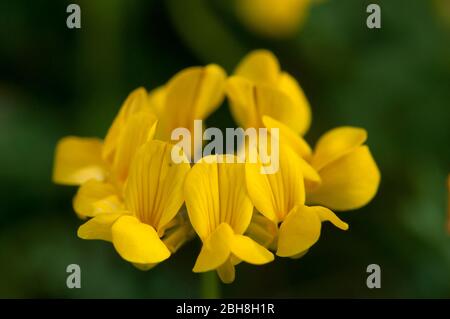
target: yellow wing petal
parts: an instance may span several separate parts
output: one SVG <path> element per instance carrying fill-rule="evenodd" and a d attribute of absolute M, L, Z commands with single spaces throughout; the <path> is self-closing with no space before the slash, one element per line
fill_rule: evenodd
<path fill-rule="evenodd" d="M 328 164 L 351 152 L 363 144 L 367 138 L 367 133 L 364 129 L 352 127 L 338 127 L 327 132 L 320 138 L 316 146 L 311 162 L 314 168 L 319 171 Z"/>
<path fill-rule="evenodd" d="M 83 239 L 112 241 L 111 232 L 111 228 L 118 218 L 129 213 L 123 210 L 123 212 L 113 213 L 107 213 L 101 214 L 89 220 L 79 227 L 77 233 L 78 237 Z"/>
<path fill-rule="evenodd" d="M 116 189 L 112 184 L 95 180 L 90 180 L 80 186 L 75 197 L 73 201 L 73 206 L 76 213 L 82 218 L 88 217 L 92 217 L 96 215 L 96 210 L 94 204 L 99 201 L 107 198 L 113 195 L 118 201 L 118 193 Z"/>
<path fill-rule="evenodd" d="M 129 117 L 136 113 L 143 111 L 150 111 L 149 100 L 147 92 L 144 88 L 140 87 L 141 88 L 136 89 L 130 93 L 124 102 L 119 111 L 107 133 L 104 144 L 102 155 L 105 160 L 111 163 L 114 157 L 115 152 L 118 145 L 119 140 L 123 127 L 128 121 Z"/>
<path fill-rule="evenodd" d="M 183 203 L 183 185 L 185 177 L 191 166 L 187 163 L 176 164 L 172 161 L 171 152 L 175 148 L 179 151 L 177 147 L 164 142 L 153 140 L 143 145 L 137 154 L 130 169 L 130 174 L 125 189 L 125 204 L 128 210 L 132 211 L 141 221 L 153 226 L 159 233 L 176 215 Z"/>
<path fill-rule="evenodd" d="M 322 182 L 320 186 L 307 193 L 307 199 L 308 203 L 313 203 L 325 206 L 331 209 L 340 211 L 345 210 L 357 209 L 367 204 L 376 194 L 380 181 L 380 173 L 376 164 L 367 146 L 361 146 L 353 151 L 324 167 L 320 172 Z"/>
<path fill-rule="evenodd" d="M 235 279 L 235 267 L 229 258 L 227 261 L 217 268 L 217 273 L 219 277 L 223 283 L 232 283 Z"/>
<path fill-rule="evenodd" d="M 203 241 L 203 245 L 200 253 L 197 259 L 193 269 L 194 272 L 204 272 L 212 270 L 217 268 L 226 262 L 230 255 L 230 251 L 229 244 L 233 237 L 233 232 L 230 226 L 226 223 L 222 223 L 215 230 L 208 238 Z"/>
<path fill-rule="evenodd" d="M 245 172 L 243 163 L 225 163 L 225 156 L 208 156 L 199 161 L 191 170 L 187 176 L 184 188 L 186 204 L 191 222 L 193 226 L 200 238 L 204 239 L 210 235 L 221 223 L 226 223 L 231 226 L 234 232 L 241 234 L 247 229 L 251 219 L 253 207 L 247 193 L 245 183 Z M 236 157 L 232 156 L 228 156 L 229 160 L 237 161 Z"/>
<path fill-rule="evenodd" d="M 317 214 L 311 208 L 304 206 L 298 206 L 291 211 L 287 216 L 285 220 L 281 225 L 279 233 L 277 256 L 284 257 L 296 256 L 308 249 L 317 242 L 320 236 L 321 226 L 321 222 Z"/>
<path fill-rule="evenodd" d="M 295 108 L 297 112 L 297 116 L 298 122 L 292 122 L 292 129 L 296 132 L 302 135 L 306 133 L 310 126 L 311 122 L 311 109 L 308 101 L 302 89 L 296 80 L 292 76 L 287 73 L 283 72 L 279 78 L 278 84 L 278 88 L 291 98 L 294 104 Z"/>
<path fill-rule="evenodd" d="M 183 70 L 177 74 L 169 81 L 165 87 L 165 95 L 164 106 L 158 118 L 159 122 L 156 135 L 157 138 L 166 141 L 170 141 L 172 129 L 183 127 L 189 129 L 192 133 L 193 127 L 193 121 L 204 119 L 212 113 L 221 103 L 223 99 L 226 75 L 223 69 L 216 65 L 212 64 L 205 67 L 193 67 Z"/>
<path fill-rule="evenodd" d="M 112 237 L 112 241 L 117 252 L 120 254 L 122 258 L 130 262 L 138 264 L 147 264 L 158 263 L 170 257 L 170 252 L 161 240 L 154 228 L 146 224 L 142 223 L 136 218 L 132 216 L 122 216 L 114 223 L 111 229 Z"/>
<path fill-rule="evenodd" d="M 235 234 L 231 243 L 231 252 L 235 255 L 240 259 L 248 263 L 259 265 L 265 264 L 269 262 L 273 261 L 274 257 L 272 253 L 265 248 L 254 241 L 250 238 L 246 236 Z"/>
<path fill-rule="evenodd" d="M 257 83 L 265 83 L 271 85 L 275 85 L 279 75 L 280 67 L 277 59 L 273 53 L 267 50 L 261 50 L 255 50 L 246 55 L 241 61 L 237 67 L 234 73 L 236 75 L 241 76 Z"/>
<path fill-rule="evenodd" d="M 55 183 L 69 185 L 79 185 L 91 179 L 103 180 L 105 176 L 105 171 L 104 164 L 101 157 L 102 142 L 100 139 L 92 138 L 65 137 L 58 142 L 55 153 L 53 173 L 53 180 Z"/>

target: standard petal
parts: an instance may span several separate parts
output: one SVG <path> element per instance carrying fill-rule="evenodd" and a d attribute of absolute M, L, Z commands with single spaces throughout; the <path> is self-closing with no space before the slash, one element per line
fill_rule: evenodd
<path fill-rule="evenodd" d="M 349 227 L 347 223 L 344 222 L 340 219 L 330 210 L 324 207 L 320 206 L 314 206 L 309 208 L 313 209 L 316 212 L 322 222 L 324 221 L 328 221 L 332 223 L 335 226 L 341 229 L 342 230 L 348 230 Z"/>
<path fill-rule="evenodd" d="M 116 149 L 118 145 L 120 136 L 124 125 L 128 122 L 129 117 L 136 113 L 144 111 L 145 112 L 151 111 L 149 104 L 149 100 L 147 91 L 144 88 L 140 87 L 129 94 L 121 107 L 110 128 L 109 129 L 105 139 L 102 155 L 105 160 L 111 163 L 114 157 Z"/>
<path fill-rule="evenodd" d="M 181 127 L 193 130 L 194 120 L 199 120 L 204 119 L 212 113 L 222 102 L 224 95 L 224 88 L 226 76 L 225 71 L 217 65 L 211 64 L 205 67 L 191 67 L 181 71 L 170 80 L 165 87 L 165 94 L 164 105 L 158 117 L 159 121 L 156 137 L 162 140 L 170 140 L 172 130 Z"/>
<path fill-rule="evenodd" d="M 306 133 L 310 126 L 311 122 L 311 111 L 309 103 L 302 89 L 296 80 L 292 76 L 285 72 L 280 75 L 278 82 L 278 88 L 291 98 L 295 106 L 295 107 L 299 121 L 291 124 L 296 125 L 292 127 L 294 131 L 302 135 Z"/>
<path fill-rule="evenodd" d="M 116 250 L 121 256 L 124 259 L 130 262 L 138 264 L 148 264 L 157 263 L 169 258 L 170 252 L 161 240 L 154 228 L 146 224 L 140 222 L 136 217 L 130 216 L 122 216 L 114 223 L 111 229 L 112 241 Z"/>
<path fill-rule="evenodd" d="M 367 146 L 361 146 L 353 151 L 324 167 L 320 172 L 322 182 L 319 187 L 315 188 L 307 193 L 307 203 L 318 204 L 339 211 L 357 209 L 367 204 L 376 194 L 380 181 L 380 173 L 376 164 Z"/>
<path fill-rule="evenodd" d="M 212 270 L 217 268 L 226 262 L 230 255 L 230 249 L 229 244 L 233 237 L 233 232 L 231 228 L 227 223 L 223 223 L 205 240 L 203 241 L 203 245 L 200 253 L 197 259 L 193 269 L 194 272 L 204 272 Z"/>
<path fill-rule="evenodd" d="M 53 172 L 53 180 L 55 183 L 69 185 L 79 185 L 91 179 L 103 180 L 105 176 L 105 171 L 104 164 L 101 157 L 102 142 L 100 139 L 92 138 L 82 138 L 69 136 L 61 139 L 56 147 Z"/>
<path fill-rule="evenodd" d="M 96 215 L 96 210 L 94 206 L 95 203 L 101 200 L 106 199 L 114 201 L 116 204 L 118 201 L 117 190 L 112 184 L 95 180 L 90 180 L 80 186 L 75 197 L 74 196 L 73 205 L 75 211 L 81 218 L 88 217 L 92 217 Z M 115 197 L 117 199 L 113 199 L 111 196 Z"/>
<path fill-rule="evenodd" d="M 125 204 L 127 209 L 131 211 L 143 222 L 153 226 L 159 233 L 176 215 L 183 203 L 183 185 L 185 177 L 191 167 L 187 162 L 178 164 L 173 162 L 171 156 L 172 150 L 177 147 L 164 142 L 153 140 L 143 145 L 136 155 L 131 168 L 129 177 L 124 191 Z"/>
<path fill-rule="evenodd" d="M 245 183 L 245 167 L 243 163 L 237 163 L 236 157 L 232 156 L 228 156 L 228 160 L 232 160 L 236 163 L 225 163 L 225 156 L 207 156 L 193 166 L 186 179 L 184 188 L 186 204 L 191 222 L 193 226 L 200 238 L 204 239 L 222 223 L 226 223 L 231 226 L 235 233 L 241 234 L 246 230 L 250 222 L 253 210 L 253 206 L 247 194 Z"/>
<path fill-rule="evenodd" d="M 315 149 L 311 162 L 313 166 L 316 170 L 320 170 L 328 164 L 351 152 L 363 144 L 367 138 L 367 133 L 364 129 L 353 127 L 339 127 L 329 131 L 322 136 L 317 143 Z"/>
<path fill-rule="evenodd" d="M 255 50 L 246 55 L 241 61 L 237 67 L 234 73 L 236 75 L 241 76 L 257 83 L 264 83 L 272 85 L 275 85 L 280 71 L 280 67 L 277 59 L 273 53 L 267 50 L 261 50 Z"/>
<path fill-rule="evenodd" d="M 295 256 L 308 249 L 317 242 L 320 236 L 321 226 L 321 222 L 317 214 L 310 208 L 306 206 L 298 206 L 291 211 L 281 225 L 279 232 L 278 246 L 277 255 L 281 257 L 286 257 Z"/>
<path fill-rule="evenodd" d="M 89 220 L 79 227 L 77 233 L 78 237 L 83 239 L 112 241 L 111 232 L 111 228 L 118 218 L 124 215 L 128 214 L 128 212 L 124 211 L 117 213 L 107 213 L 101 214 Z"/>
<path fill-rule="evenodd" d="M 232 253 L 245 262 L 257 265 L 265 264 L 274 260 L 273 254 L 264 247 L 260 245 L 250 238 L 246 236 L 236 234 L 234 235 L 230 245 L 231 251 Z"/>

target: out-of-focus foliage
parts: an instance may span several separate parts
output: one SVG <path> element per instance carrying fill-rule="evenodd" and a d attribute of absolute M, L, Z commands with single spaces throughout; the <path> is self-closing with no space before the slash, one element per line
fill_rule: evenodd
<path fill-rule="evenodd" d="M 351 226 L 346 235 L 327 225 L 323 235 L 328 238 L 315 246 L 304 258 L 297 260 L 284 259 L 257 269 L 242 264 L 236 283 L 222 288 L 222 296 L 231 297 L 450 297 L 450 237 L 445 233 L 447 192 L 446 178 L 450 170 L 450 105 L 450 29 L 443 9 L 447 1 L 407 0 L 347 1 L 329 0 L 312 7 L 307 20 L 293 38 L 285 40 L 271 40 L 252 33 L 243 27 L 230 0 L 149 1 L 79 1 L 82 13 L 82 29 L 69 31 L 66 26 L 66 7 L 70 1 L 4 1 L 0 3 L 0 284 L 0 297 L 199 297 L 199 280 L 186 265 L 193 265 L 200 246 L 198 241 L 193 241 L 162 266 L 142 273 L 116 257 L 112 247 L 106 243 L 82 241 L 76 237 L 75 230 L 80 223 L 69 204 L 75 189 L 56 186 L 50 182 L 54 145 L 59 138 L 67 135 L 102 136 L 128 92 L 141 85 L 151 89 L 165 83 L 170 76 L 186 66 L 218 63 L 231 73 L 239 60 L 251 49 L 266 48 L 274 51 L 284 69 L 296 77 L 309 99 L 314 116 L 307 139 L 315 142 L 321 133 L 340 124 L 365 127 L 369 135 L 368 142 L 381 171 L 382 181 L 378 194 L 370 205 L 360 210 L 341 215 Z M 366 5 L 378 2 L 382 9 L 382 29 L 369 31 L 366 26 Z M 366 286 L 366 266 L 372 263 L 380 264 L 382 272 L 382 289 L 370 291 Z M 66 286 L 66 265 L 78 263 L 82 270 L 82 289 L 69 290 Z M 207 124 L 221 128 L 234 126 L 227 107 L 222 107 L 210 117 Z"/>

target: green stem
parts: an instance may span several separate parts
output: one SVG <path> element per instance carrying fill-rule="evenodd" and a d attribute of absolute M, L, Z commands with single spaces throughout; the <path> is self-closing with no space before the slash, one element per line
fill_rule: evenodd
<path fill-rule="evenodd" d="M 219 282 L 218 277 L 215 271 L 210 271 L 201 274 L 201 297 L 207 299 L 216 299 L 220 297 L 220 286 Z"/>

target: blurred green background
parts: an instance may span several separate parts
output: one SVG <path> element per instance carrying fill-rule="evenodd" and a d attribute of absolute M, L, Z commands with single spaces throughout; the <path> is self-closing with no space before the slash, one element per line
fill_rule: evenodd
<path fill-rule="evenodd" d="M 364 209 L 339 215 L 350 224 L 350 230 L 344 233 L 329 225 L 324 226 L 321 240 L 300 260 L 281 259 L 262 267 L 239 264 L 235 283 L 220 287 L 223 297 L 450 297 L 450 237 L 445 231 L 447 198 L 446 177 L 450 170 L 450 0 L 406 0 L 365 1 L 361 0 L 329 0 L 313 6 L 305 26 L 290 38 L 273 40 L 249 32 L 235 14 L 233 0 L 150 1 L 80 0 L 82 29 L 66 28 L 66 7 L 71 1 L 2 1 L 0 6 L 0 297 L 70 297 L 95 298 L 200 297 L 200 277 L 191 271 L 200 247 L 199 240 L 193 240 L 170 259 L 149 272 L 141 272 L 120 258 L 108 242 L 78 240 L 76 231 L 81 222 L 72 211 L 71 201 L 76 189 L 51 184 L 51 176 L 54 147 L 59 138 L 70 135 L 102 137 L 127 94 L 139 85 L 151 89 L 162 84 L 183 67 L 213 63 L 221 64 L 230 74 L 238 61 L 253 48 L 268 48 L 277 55 L 283 68 L 294 75 L 303 87 L 312 105 L 313 124 L 306 137 L 312 144 L 324 131 L 339 125 L 361 126 L 369 131 L 369 145 L 382 173 L 382 182 L 376 198 Z M 368 3 L 379 3 L 382 9 L 382 29 L 370 31 L 365 25 Z M 380 264 L 382 273 L 382 288 L 370 290 L 366 286 L 366 266 L 372 263 Z M 82 289 L 66 288 L 66 266 L 72 263 L 80 264 L 82 272 Z M 208 121 L 209 125 L 222 128 L 235 126 L 225 104 Z"/>

